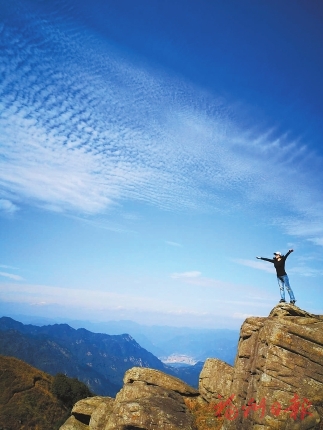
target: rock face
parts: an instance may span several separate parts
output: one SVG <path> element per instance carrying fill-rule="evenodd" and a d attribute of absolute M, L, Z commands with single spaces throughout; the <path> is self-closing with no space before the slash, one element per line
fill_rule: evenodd
<path fill-rule="evenodd" d="M 223 430 L 241 429 L 266 430 L 294 430 L 321 429 L 323 417 L 323 316 L 315 316 L 288 304 L 280 304 L 273 309 L 268 318 L 247 318 L 241 329 L 237 355 L 234 368 L 216 360 L 208 360 L 201 374 L 199 390 L 204 398 L 209 402 L 214 402 L 218 404 L 216 411 L 224 416 Z M 223 399 L 219 400 L 219 394 Z"/>
<path fill-rule="evenodd" d="M 134 367 L 126 372 L 124 378 L 124 386 L 114 399 L 101 397 L 90 398 L 79 401 L 72 410 L 72 415 L 59 430 L 123 430 L 127 429 L 150 430 L 196 430 L 193 417 L 185 405 L 184 398 L 199 397 L 198 391 L 176 378 L 165 374 L 159 371 L 146 368 L 140 368 Z"/>
<path fill-rule="evenodd" d="M 149 368 L 134 367 L 125 373 L 123 387 L 115 399 L 99 397 L 82 400 L 75 405 L 71 416 L 60 430 L 204 430 L 218 429 L 227 430 L 323 430 L 323 317 L 310 314 L 295 306 L 287 304 L 278 304 L 267 318 L 256 317 L 248 318 L 241 327 L 238 349 L 234 367 L 217 359 L 207 359 L 201 373 L 198 392 L 177 378 Z"/>
<path fill-rule="evenodd" d="M 116 402 L 111 415 L 106 426 L 105 430 L 122 430 L 126 428 L 175 430 L 180 429 L 194 429 L 193 418 L 186 407 L 182 396 L 198 396 L 198 392 L 177 378 L 167 375 L 155 370 L 136 367 L 126 372 L 124 379 L 125 384 L 123 388 L 116 397 Z"/>
<path fill-rule="evenodd" d="M 228 364 L 218 359 L 214 358 L 210 358 L 206 360 L 206 361 L 202 370 L 200 374 L 199 383 L 199 391 L 202 397 L 209 403 L 216 401 L 218 401 L 218 396 L 225 398 L 229 397 L 230 393 L 231 385 L 233 377 L 233 372 L 234 368 Z"/>
<path fill-rule="evenodd" d="M 60 429 L 61 430 L 105 430 L 106 422 L 112 411 L 115 402 L 114 398 L 97 396 L 95 397 L 91 397 L 81 400 L 75 404 L 72 410 L 72 414 Z"/>

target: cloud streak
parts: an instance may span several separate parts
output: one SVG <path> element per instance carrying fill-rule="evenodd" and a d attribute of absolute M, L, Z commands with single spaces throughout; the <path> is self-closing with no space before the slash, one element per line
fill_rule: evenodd
<path fill-rule="evenodd" d="M 182 247 L 182 245 L 176 242 L 170 241 L 165 241 L 165 243 L 173 247 Z"/>
<path fill-rule="evenodd" d="M 275 274 L 276 272 L 274 267 L 271 263 L 262 261 L 256 261 L 245 259 L 236 259 L 232 261 L 242 265 L 259 270 L 265 271 L 266 272 Z"/>
<path fill-rule="evenodd" d="M 0 272 L 0 276 L 4 277 L 9 278 L 16 281 L 22 281 L 25 279 L 21 277 L 21 276 L 5 272 Z"/>
<path fill-rule="evenodd" d="M 243 319 L 243 315 L 233 315 L 233 309 L 237 306 L 242 307 L 251 314 L 263 307 L 265 314 L 270 308 L 273 300 L 266 300 L 262 297 L 255 300 L 246 297 L 245 291 L 241 296 L 235 293 L 235 299 L 223 299 L 223 294 L 221 299 L 207 296 L 202 301 L 205 305 L 201 305 L 201 300 L 197 300 L 193 305 L 189 299 L 176 303 L 172 297 L 162 299 L 137 293 L 131 294 L 125 294 L 99 290 L 88 289 L 55 287 L 46 285 L 24 284 L 12 283 L 0 283 L 0 304 L 8 313 L 8 309 L 34 315 L 39 314 L 53 315 L 55 319 L 59 315 L 66 318 L 85 318 L 106 321 L 107 312 L 111 318 L 120 319 L 131 319 L 149 324 L 157 322 L 164 325 L 169 325 L 170 320 L 176 325 L 198 326 L 203 325 L 207 327 L 232 326 L 236 328 L 237 320 Z"/>
<path fill-rule="evenodd" d="M 18 209 L 18 207 L 13 203 L 9 200 L 5 199 L 0 199 L 0 211 L 2 211 L 9 214 L 15 213 Z"/>
<path fill-rule="evenodd" d="M 188 271 L 190 272 L 174 273 L 171 276 L 171 278 L 176 279 L 192 279 L 198 278 L 201 276 L 201 272 L 197 271 Z"/>
<path fill-rule="evenodd" d="M 319 168 L 320 160 L 298 141 L 289 139 L 289 134 L 278 136 L 275 130 L 246 129 L 234 121 L 235 110 L 213 96 L 174 76 L 163 74 L 138 62 L 125 60 L 123 52 L 84 28 L 72 23 L 65 23 L 52 16 L 46 17 L 47 24 L 40 18 L 30 13 L 24 17 L 18 32 L 9 22 L 2 26 L 0 35 L 7 49 L 0 52 L 0 66 L 3 76 L 0 86 L 0 132 L 0 185 L 2 192 L 0 210 L 13 213 L 23 204 L 29 204 L 55 211 L 75 213 L 87 216 L 106 213 L 108 208 L 130 200 L 154 205 L 167 210 L 235 210 L 267 205 L 274 208 L 283 206 L 290 215 L 272 220 L 289 234 L 303 237 L 319 245 L 323 245 L 323 205 L 320 197 L 319 186 L 322 175 Z"/>

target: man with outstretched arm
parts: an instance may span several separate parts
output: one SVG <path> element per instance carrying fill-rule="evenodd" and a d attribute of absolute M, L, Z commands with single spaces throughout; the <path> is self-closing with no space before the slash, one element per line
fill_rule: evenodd
<path fill-rule="evenodd" d="M 294 305 L 296 301 L 291 286 L 290 288 L 289 280 L 288 276 L 285 270 L 285 262 L 289 254 L 293 252 L 293 249 L 290 249 L 284 256 L 279 252 L 274 252 L 274 258 L 272 259 L 260 257 L 255 258 L 273 263 L 276 270 L 278 283 L 280 290 L 281 298 L 280 303 L 285 302 L 285 292 L 284 288 L 285 286 L 290 298 L 290 303 Z"/>

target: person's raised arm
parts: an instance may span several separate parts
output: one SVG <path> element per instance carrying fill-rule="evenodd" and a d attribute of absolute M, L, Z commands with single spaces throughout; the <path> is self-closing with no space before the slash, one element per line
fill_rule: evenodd
<path fill-rule="evenodd" d="M 285 258 L 286 259 L 289 255 L 289 254 L 293 252 L 295 250 L 291 249 L 286 253 Z"/>
<path fill-rule="evenodd" d="M 275 260 L 271 259 L 260 257 L 257 256 L 256 258 L 259 259 L 273 263 L 274 261 Z"/>

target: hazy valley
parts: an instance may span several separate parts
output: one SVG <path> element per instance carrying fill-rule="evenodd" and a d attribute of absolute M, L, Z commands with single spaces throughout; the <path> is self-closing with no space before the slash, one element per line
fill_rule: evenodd
<path fill-rule="evenodd" d="M 0 354 L 15 357 L 52 375 L 61 372 L 70 377 L 75 377 L 86 384 L 95 394 L 114 396 L 122 386 L 122 379 L 125 371 L 135 366 L 153 368 L 177 377 L 197 388 L 199 375 L 205 358 L 217 356 L 231 364 L 233 360 L 237 341 L 237 334 L 220 330 L 219 333 L 181 328 L 167 327 L 146 327 L 130 322 L 114 322 L 101 325 L 91 324 L 97 331 L 103 329 L 124 334 L 115 334 L 95 333 L 83 328 L 73 328 L 67 324 L 42 325 L 24 324 L 8 317 L 1 317 L 0 322 Z M 133 337 L 135 335 L 146 346 L 158 351 L 165 363 L 139 344 Z M 224 337 L 227 332 L 230 334 L 226 343 Z M 75 327 L 83 322 L 73 322 Z"/>
<path fill-rule="evenodd" d="M 84 328 L 95 333 L 102 333 L 113 335 L 129 334 L 145 349 L 153 354 L 164 362 L 174 362 L 174 356 L 186 356 L 186 363 L 194 364 L 199 361 L 204 361 L 209 357 L 216 357 L 230 364 L 234 362 L 239 335 L 239 330 L 219 329 L 208 329 L 184 327 L 161 326 L 155 325 L 150 326 L 141 324 L 128 320 L 100 322 L 95 322 L 84 320 L 63 320 L 57 319 L 55 320 L 33 316 L 19 315 L 9 315 L 14 319 L 20 321 L 25 324 L 30 324 L 38 326 L 51 325 L 58 323 L 66 323 L 74 329 Z M 183 360 L 179 357 L 178 363 Z"/>

